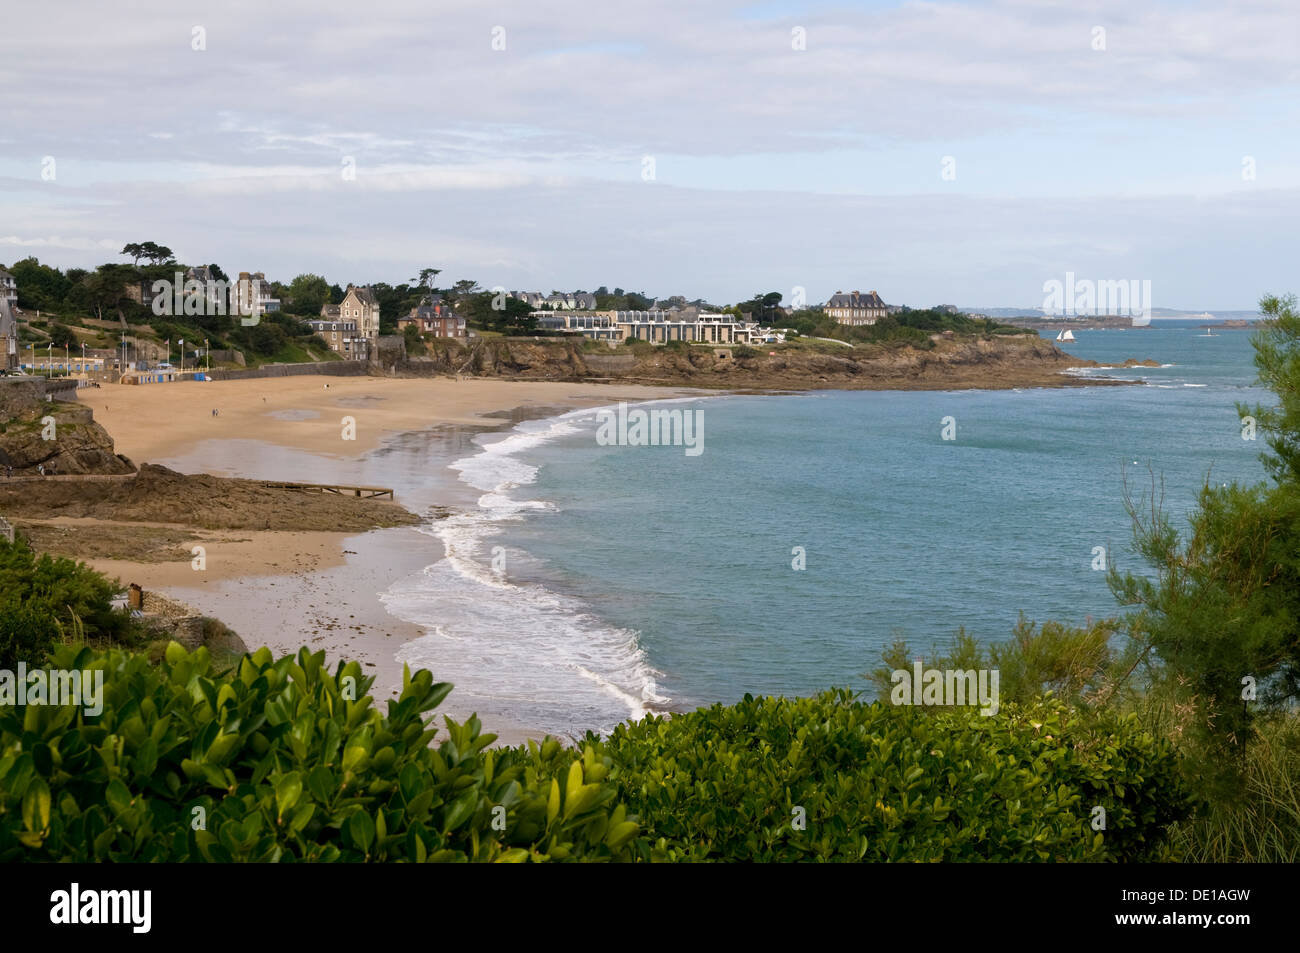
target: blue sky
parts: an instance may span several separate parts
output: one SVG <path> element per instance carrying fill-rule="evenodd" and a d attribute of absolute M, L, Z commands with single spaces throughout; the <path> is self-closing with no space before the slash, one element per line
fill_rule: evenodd
<path fill-rule="evenodd" d="M 1037 307 L 1049 279 L 1151 280 L 1155 307 L 1247 309 L 1264 293 L 1294 291 L 1300 189 L 1299 9 L 1292 2 L 970 2 L 747 3 L 666 1 L 658 4 L 378 2 L 367 4 L 222 2 L 63 5 L 57 18 L 38 6 L 8 12 L 0 150 L 0 263 L 31 255 L 62 267 L 112 261 L 126 241 L 161 241 L 189 262 L 212 262 L 286 281 L 306 271 L 340 282 L 405 281 L 427 265 L 490 287 L 589 290 L 600 284 L 728 302 L 768 289 L 819 301 L 838 289 L 878 290 L 889 303 Z"/>

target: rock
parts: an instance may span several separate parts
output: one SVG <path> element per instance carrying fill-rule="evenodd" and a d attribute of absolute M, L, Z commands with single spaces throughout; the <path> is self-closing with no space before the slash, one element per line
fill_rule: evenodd
<path fill-rule="evenodd" d="M 43 400 L 43 382 L 32 379 L 0 379 L 0 463 L 14 467 L 15 471 L 32 471 L 42 464 L 47 472 L 61 474 L 125 474 L 135 471 L 130 461 L 115 453 L 112 439 L 104 428 L 95 422 L 90 408 L 73 402 Z M 47 439 L 51 417 L 54 439 Z"/>

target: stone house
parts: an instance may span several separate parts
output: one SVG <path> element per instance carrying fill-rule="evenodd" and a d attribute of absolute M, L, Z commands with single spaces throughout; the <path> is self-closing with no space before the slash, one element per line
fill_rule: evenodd
<path fill-rule="evenodd" d="M 886 316 L 888 307 L 874 289 L 865 295 L 856 290 L 848 294 L 837 291 L 824 306 L 825 313 L 841 324 L 858 326 L 875 324 L 877 320 Z"/>

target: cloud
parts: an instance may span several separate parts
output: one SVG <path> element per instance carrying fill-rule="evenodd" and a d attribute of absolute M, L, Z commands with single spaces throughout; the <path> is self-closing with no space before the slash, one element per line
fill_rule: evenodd
<path fill-rule="evenodd" d="M 876 282 L 887 298 L 997 301 L 1069 264 L 1178 279 L 1168 248 L 1201 265 L 1180 278 L 1210 306 L 1241 305 L 1297 245 L 1263 198 L 1292 210 L 1300 179 L 1300 112 L 1293 44 L 1300 18 L 1290 0 L 1210 4 L 1094 0 L 1085 4 L 1018 1 L 775 5 L 687 0 L 596 6 L 575 0 L 493 7 L 466 0 L 438 4 L 401 0 L 365 7 L 243 0 L 191 8 L 149 0 L 124 11 L 88 1 L 62 4 L 58 19 L 31 5 L 6 12 L 6 120 L 0 155 L 6 233 L 76 264 L 91 264 L 109 234 L 161 241 L 201 258 L 279 272 L 368 270 L 356 280 L 404 280 L 413 265 L 444 262 L 470 276 L 554 287 L 619 282 L 661 292 L 735 299 L 770 279 L 813 286 Z M 57 157 L 59 181 L 39 181 L 39 158 Z M 639 181 L 643 155 L 657 157 L 657 181 Z M 958 179 L 939 180 L 942 156 L 957 157 Z M 1258 159 L 1258 181 L 1241 180 L 1241 157 Z M 792 48 L 793 28 L 805 30 L 806 50 Z M 194 49 L 194 28 L 203 27 L 206 49 Z M 345 157 L 355 160 L 356 178 L 343 177 Z M 1217 266 L 1216 249 L 1239 270 Z"/>

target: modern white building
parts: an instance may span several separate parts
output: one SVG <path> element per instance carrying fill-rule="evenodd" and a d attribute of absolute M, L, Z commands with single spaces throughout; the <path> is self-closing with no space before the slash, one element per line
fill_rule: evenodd
<path fill-rule="evenodd" d="M 677 341 L 717 344 L 732 344 L 738 341 L 737 330 L 742 327 L 733 315 L 684 310 L 668 311 L 653 310 L 639 311 L 537 311 L 532 313 L 539 327 L 561 333 L 576 333 L 593 339 L 619 341 L 627 339 L 645 340 L 654 343 Z"/>
<path fill-rule="evenodd" d="M 580 334 L 585 337 L 598 340 L 618 341 L 623 336 L 613 316 L 615 312 L 603 311 L 536 311 L 531 314 L 537 321 L 538 327 L 552 332 Z"/>

